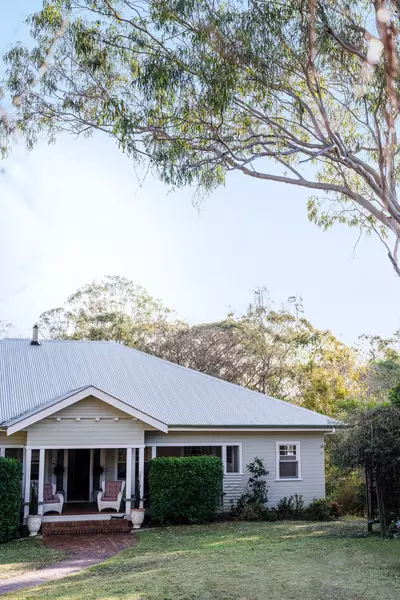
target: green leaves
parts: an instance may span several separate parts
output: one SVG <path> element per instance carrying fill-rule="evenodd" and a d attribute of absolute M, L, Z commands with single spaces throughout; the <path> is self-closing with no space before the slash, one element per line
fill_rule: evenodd
<path fill-rule="evenodd" d="M 348 429 L 340 434 L 334 443 L 333 453 L 334 463 L 342 468 L 349 468 L 364 467 L 370 465 L 378 466 L 381 470 L 389 472 L 399 464 L 400 448 L 400 410 L 395 406 L 382 405 L 371 409 L 356 412 L 353 417 L 348 419 Z"/>
<path fill-rule="evenodd" d="M 19 461 L 9 458 L 0 457 L 0 543 L 3 543 L 11 539 L 15 536 L 20 525 L 21 507 L 21 489 L 22 467 Z"/>
<path fill-rule="evenodd" d="M 43 9 L 29 19 L 34 46 L 30 49 L 17 46 L 4 57 L 9 67 L 5 83 L 11 95 L 18 98 L 11 120 L 14 126 L 3 128 L 3 138 L 8 139 L 17 128 L 24 134 L 30 148 L 43 133 L 53 140 L 61 131 L 84 136 L 98 130 L 114 137 L 122 151 L 138 162 L 145 160 L 169 186 L 196 185 L 207 192 L 224 183 L 226 175 L 233 168 L 258 179 L 279 181 L 323 192 L 323 196 L 309 199 L 308 218 L 324 230 L 338 223 L 377 233 L 389 249 L 383 235 L 389 231 L 399 237 L 400 223 L 396 186 L 400 171 L 396 138 L 397 114 L 391 116 L 391 102 L 387 84 L 384 60 L 371 69 L 365 59 L 372 34 L 365 29 L 370 3 L 349 2 L 346 11 L 338 11 L 335 3 L 319 0 L 312 11 L 310 3 L 301 0 L 258 2 L 247 1 L 161 0 L 134 5 L 122 0 L 56 0 L 44 2 Z M 388 255 L 399 275 L 395 248 Z M 398 13 L 391 15 L 397 27 Z"/>
<path fill-rule="evenodd" d="M 64 308 L 57 308 L 47 311 L 40 316 L 41 327 L 53 338 L 70 339 L 108 340 L 124 344 L 128 346 L 143 347 L 152 337 L 155 331 L 161 331 L 166 325 L 167 317 L 171 311 L 159 301 L 149 295 L 144 289 L 123 277 L 115 276 L 107 276 L 98 282 L 93 282 L 84 286 L 69 297 Z"/>
<path fill-rule="evenodd" d="M 215 518 L 222 496 L 223 472 L 223 465 L 220 458 L 213 456 L 199 456 L 195 457 L 175 458 L 156 458 L 151 461 L 149 467 L 149 486 L 151 519 L 160 524 L 177 523 L 193 523 L 207 521 Z"/>

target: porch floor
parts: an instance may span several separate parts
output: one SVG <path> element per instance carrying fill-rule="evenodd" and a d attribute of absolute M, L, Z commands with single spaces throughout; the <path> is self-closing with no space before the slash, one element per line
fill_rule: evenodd
<path fill-rule="evenodd" d="M 64 503 L 62 515 L 78 515 L 99 514 L 117 514 L 115 510 L 110 509 L 106 509 L 99 513 L 99 511 L 96 503 L 86 502 L 76 502 L 78 503 L 70 502 Z M 53 514 L 51 513 L 45 513 L 48 514 Z"/>
<path fill-rule="evenodd" d="M 96 503 L 83 502 L 79 503 L 68 502 L 63 505 L 63 510 L 61 515 L 55 512 L 47 512 L 42 519 L 43 523 L 63 521 L 92 520 L 107 520 L 113 517 L 123 517 L 125 513 L 121 512 L 118 513 L 111 509 L 106 509 L 99 513 L 99 511 Z"/>

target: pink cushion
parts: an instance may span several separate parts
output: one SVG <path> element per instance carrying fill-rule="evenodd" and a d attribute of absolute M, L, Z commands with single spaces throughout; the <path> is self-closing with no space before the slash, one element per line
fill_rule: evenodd
<path fill-rule="evenodd" d="M 46 502 L 50 501 L 53 497 L 53 488 L 51 483 L 45 483 L 44 486 L 44 492 L 43 497 L 45 502 Z"/>
<path fill-rule="evenodd" d="M 45 501 L 46 504 L 58 504 L 60 501 L 60 499 L 58 495 L 56 495 L 51 498 L 46 500 Z"/>
<path fill-rule="evenodd" d="M 104 494 L 102 500 L 112 501 L 116 501 L 118 498 L 118 494 L 120 493 L 122 485 L 122 481 L 106 481 L 105 484 L 105 489 Z"/>

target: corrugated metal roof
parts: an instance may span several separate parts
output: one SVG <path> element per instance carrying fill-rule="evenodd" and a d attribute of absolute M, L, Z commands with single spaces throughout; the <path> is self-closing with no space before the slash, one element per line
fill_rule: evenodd
<path fill-rule="evenodd" d="M 16 418 L 75 390 L 89 386 L 96 387 L 137 409 L 171 426 L 184 426 L 315 427 L 332 427 L 336 422 L 325 416 L 169 362 L 150 355 L 112 342 L 82 341 L 41 341 L 41 345 L 33 347 L 27 339 L 2 339 L 0 343 L 0 424 L 4 425 Z"/>

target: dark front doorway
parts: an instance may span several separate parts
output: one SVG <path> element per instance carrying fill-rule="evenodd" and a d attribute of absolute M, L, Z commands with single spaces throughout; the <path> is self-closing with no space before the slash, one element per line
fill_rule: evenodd
<path fill-rule="evenodd" d="M 72 502 L 89 501 L 90 473 L 90 449 L 70 449 L 68 452 L 68 486 L 67 501 Z"/>

